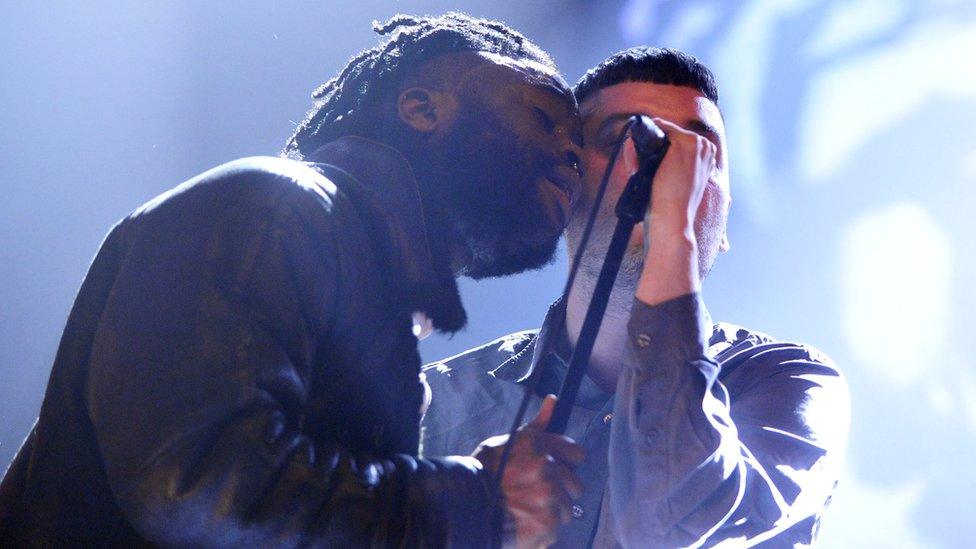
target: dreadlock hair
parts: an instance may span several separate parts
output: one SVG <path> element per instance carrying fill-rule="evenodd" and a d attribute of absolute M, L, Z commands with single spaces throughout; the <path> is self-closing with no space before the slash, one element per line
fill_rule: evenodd
<path fill-rule="evenodd" d="M 719 99 L 718 88 L 713 74 L 706 66 L 693 56 L 671 48 L 656 48 L 639 46 L 615 53 L 595 67 L 584 74 L 574 87 L 574 94 L 578 102 L 582 103 L 586 98 L 603 88 L 626 82 L 643 82 L 693 87 L 718 106 Z"/>
<path fill-rule="evenodd" d="M 384 23 L 373 22 L 373 29 L 379 36 L 391 36 L 388 40 L 353 57 L 341 72 L 313 92 L 314 105 L 285 146 L 283 155 L 300 160 L 326 143 L 344 135 L 369 133 L 379 103 L 426 63 L 439 55 L 460 52 L 484 52 L 502 55 L 517 60 L 525 59 L 537 62 L 555 70 L 555 66 L 549 55 L 521 34 L 500 22 L 472 17 L 459 12 L 450 12 L 443 15 L 421 17 L 398 14 Z"/>

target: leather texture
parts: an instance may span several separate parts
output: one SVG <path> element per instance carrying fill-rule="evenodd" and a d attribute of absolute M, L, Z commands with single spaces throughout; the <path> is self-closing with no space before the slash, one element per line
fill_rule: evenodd
<path fill-rule="evenodd" d="M 208 171 L 143 206 L 113 228 L 99 250 L 75 302 L 60 345 L 39 419 L 0 486 L 0 540 L 6 545 L 488 546 L 499 536 L 488 474 L 468 457 L 420 458 L 418 452 L 421 399 L 420 363 L 410 312 L 421 309 L 442 329 L 457 329 L 465 317 L 452 278 L 431 261 L 414 181 L 405 160 L 391 149 L 357 138 L 347 138 L 317 155 L 330 166 L 266 157 L 238 160 Z"/>

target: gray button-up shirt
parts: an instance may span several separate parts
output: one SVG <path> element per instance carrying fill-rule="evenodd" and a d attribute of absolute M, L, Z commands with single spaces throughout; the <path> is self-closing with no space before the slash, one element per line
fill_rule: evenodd
<path fill-rule="evenodd" d="M 565 433 L 582 444 L 588 456 L 579 469 L 585 488 L 574 504 L 571 521 L 560 529 L 557 547 L 634 547 L 737 546 L 791 547 L 812 543 L 821 517 L 835 485 L 849 423 L 849 397 L 843 376 L 828 358 L 808 345 L 778 342 L 769 336 L 724 323 L 712 326 L 698 294 L 690 294 L 652 307 L 635 301 L 629 326 L 630 344 L 621 351 L 621 372 L 615 396 L 604 393 L 585 376 Z M 537 341 L 562 332 L 563 305 L 555 304 L 540 331 L 518 332 L 425 368 L 434 400 L 424 419 L 423 452 L 428 455 L 471 453 L 483 439 L 510 430 L 537 347 L 556 349 L 551 355 L 537 359 L 543 369 L 537 395 L 533 395 L 528 418 L 538 409 L 543 394 L 558 393 L 570 352 L 567 344 L 537 345 Z"/>

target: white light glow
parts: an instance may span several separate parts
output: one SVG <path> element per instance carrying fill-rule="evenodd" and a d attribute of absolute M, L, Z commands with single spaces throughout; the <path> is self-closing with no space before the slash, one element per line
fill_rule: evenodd
<path fill-rule="evenodd" d="M 828 65 L 812 84 L 804 111 L 799 150 L 804 152 L 799 171 L 808 179 L 815 182 L 828 178 L 866 143 L 934 97 L 956 96 L 976 98 L 976 70 L 962 69 L 972 64 L 969 53 L 976 51 L 976 24 L 941 20 L 919 26 L 911 32 L 906 32 L 889 46 L 874 50 L 867 47 L 862 53 L 846 56 L 844 62 L 835 68 Z M 853 26 L 857 19 L 837 19 Z M 899 9 L 896 4 L 886 10 L 890 15 Z"/>
<path fill-rule="evenodd" d="M 921 479 L 894 486 L 878 487 L 858 482 L 853 473 L 843 474 L 830 506 L 826 511 L 817 545 L 818 549 L 844 549 L 853 548 L 918 549 L 932 546 L 923 542 L 919 533 L 912 528 L 914 514 L 925 484 Z"/>
<path fill-rule="evenodd" d="M 952 254 L 949 238 L 925 210 L 915 204 L 904 203 L 867 213 L 848 227 L 844 234 L 841 270 L 844 334 L 860 365 L 871 369 L 877 375 L 900 384 L 912 383 L 926 373 L 931 374 L 943 365 L 938 356 L 944 353 L 948 319 Z"/>
<path fill-rule="evenodd" d="M 976 177 L 976 149 L 967 155 L 964 159 L 962 164 L 963 170 L 963 176 Z"/>

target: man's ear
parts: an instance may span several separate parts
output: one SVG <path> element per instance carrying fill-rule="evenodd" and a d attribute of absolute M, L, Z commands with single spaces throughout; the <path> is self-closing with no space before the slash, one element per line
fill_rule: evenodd
<path fill-rule="evenodd" d="M 433 133 L 444 124 L 446 115 L 443 95 L 423 87 L 411 87 L 401 92 L 397 100 L 397 115 L 400 120 L 415 130 L 422 133 Z"/>
<path fill-rule="evenodd" d="M 731 247 L 728 237 L 727 233 L 723 234 L 719 249 L 722 252 L 728 252 Z"/>

